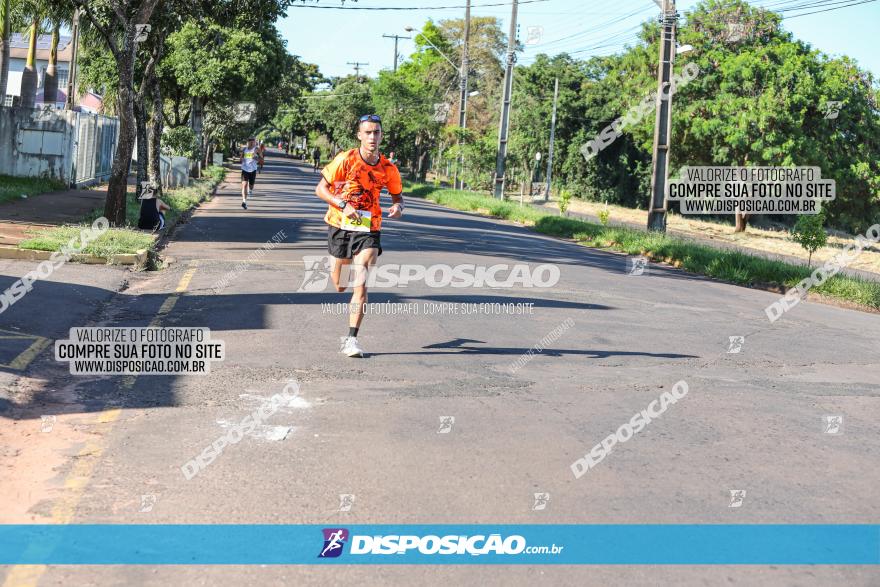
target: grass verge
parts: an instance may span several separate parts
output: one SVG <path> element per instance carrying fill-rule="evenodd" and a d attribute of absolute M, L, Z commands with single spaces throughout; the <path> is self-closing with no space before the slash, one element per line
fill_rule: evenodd
<path fill-rule="evenodd" d="M 407 195 L 422 197 L 444 206 L 513 221 L 531 226 L 538 232 L 552 236 L 571 239 L 584 246 L 621 252 L 632 255 L 642 255 L 656 262 L 663 262 L 696 274 L 704 275 L 739 285 L 786 290 L 811 274 L 812 270 L 805 267 L 749 255 L 743 252 L 717 249 L 664 234 L 602 225 L 554 215 L 511 201 L 501 201 L 485 195 L 440 188 L 424 184 L 410 184 L 407 188 Z M 880 283 L 839 274 L 809 290 L 829 297 L 880 310 Z"/>
<path fill-rule="evenodd" d="M 4 175 L 0 175 L 0 203 L 10 201 L 21 199 L 22 195 L 29 197 L 48 192 L 61 190 L 66 187 L 62 182 L 48 178 L 31 178 L 15 177 Z"/>
<path fill-rule="evenodd" d="M 127 194 L 126 227 L 113 227 L 83 249 L 83 253 L 105 257 L 118 254 L 133 254 L 140 250 L 152 248 L 159 234 L 137 229 L 140 206 L 140 202 L 136 200 L 135 193 L 132 191 Z M 189 186 L 164 192 L 162 198 L 171 208 L 166 214 L 166 232 L 176 223 L 182 215 L 209 197 L 213 190 L 225 177 L 225 168 L 211 166 L 204 171 L 204 178 L 192 182 Z M 80 232 L 103 214 L 101 210 L 96 210 L 84 219 L 82 223 L 32 231 L 29 239 L 23 241 L 19 244 L 19 248 L 49 251 L 57 251 L 74 239 L 78 245 Z"/>

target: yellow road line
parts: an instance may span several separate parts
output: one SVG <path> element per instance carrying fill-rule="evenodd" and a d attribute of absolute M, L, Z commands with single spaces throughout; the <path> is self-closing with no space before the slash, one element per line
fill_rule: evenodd
<path fill-rule="evenodd" d="M 68 524 L 72 522 L 78 505 L 106 447 L 100 440 L 90 439 L 76 456 L 74 465 L 64 481 L 64 494 L 52 505 L 51 522 L 61 524 Z M 45 565 L 15 565 L 10 571 L 3 583 L 3 587 L 35 587 L 47 568 Z M 175 306 L 179 298 L 186 290 L 197 268 L 192 266 L 182 276 L 175 290 L 164 302 L 156 315 L 150 322 L 149 327 L 157 327 L 161 321 Z M 115 407 L 104 410 L 98 414 L 97 423 L 110 425 L 105 432 L 105 437 L 112 430 L 112 426 L 121 416 L 122 408 Z M 119 386 L 123 394 L 131 389 L 137 380 L 137 376 L 125 376 Z M 28 551 L 32 552 L 45 550 L 47 545 L 29 545 Z"/>
<path fill-rule="evenodd" d="M 0 336 L 0 338 L 7 339 L 34 339 L 34 342 L 24 351 L 9 363 L 1 366 L 16 370 L 24 370 L 42 350 L 49 346 L 53 342 L 49 339 L 35 335 L 23 335 L 18 336 L 10 335 Z"/>

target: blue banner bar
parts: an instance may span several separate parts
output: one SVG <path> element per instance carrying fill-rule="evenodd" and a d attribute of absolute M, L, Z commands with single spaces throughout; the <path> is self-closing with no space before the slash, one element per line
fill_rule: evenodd
<path fill-rule="evenodd" d="M 338 525 L 83 525 L 0 525 L 0 564 L 475 564 L 709 564 L 762 564 L 785 565 L 805 564 L 850 565 L 880 564 L 880 525 Z"/>

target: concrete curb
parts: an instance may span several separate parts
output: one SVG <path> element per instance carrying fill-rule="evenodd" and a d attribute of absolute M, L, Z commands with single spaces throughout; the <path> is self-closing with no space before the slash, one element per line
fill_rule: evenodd
<path fill-rule="evenodd" d="M 141 249 L 133 254 L 117 254 L 106 257 L 86 254 L 72 255 L 70 261 L 86 264 L 93 264 L 134 265 L 143 265 L 146 261 L 148 257 L 148 249 Z M 0 246 L 0 259 L 10 259 L 32 261 L 38 261 L 49 260 L 54 252 L 41 250 L 23 249 L 13 247 L 8 246 Z"/>
<path fill-rule="evenodd" d="M 135 254 L 117 254 L 106 257 L 83 254 L 71 256 L 70 261 L 84 264 L 136 266 L 140 267 L 145 266 L 148 259 L 150 249 L 139 249 Z M 24 249 L 7 245 L 0 245 L 0 259 L 8 259 L 32 261 L 38 261 L 49 260 L 54 251 L 47 251 L 31 249 Z M 225 177 L 214 186 L 203 201 L 184 212 L 169 226 L 165 229 L 167 233 L 179 223 L 180 219 L 200 206 L 201 203 L 210 201 L 216 194 L 218 188 L 226 183 Z M 152 247 L 161 240 L 158 235 L 154 239 Z"/>

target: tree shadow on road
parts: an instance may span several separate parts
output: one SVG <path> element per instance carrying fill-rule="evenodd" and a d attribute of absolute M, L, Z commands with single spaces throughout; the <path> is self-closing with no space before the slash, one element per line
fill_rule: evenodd
<path fill-rule="evenodd" d="M 510 355 L 519 356 L 531 351 L 553 357 L 562 357 L 568 355 L 578 355 L 601 359 L 618 356 L 643 356 L 647 357 L 677 359 L 700 358 L 696 356 L 673 353 L 655 353 L 636 351 L 618 351 L 606 350 L 545 348 L 537 352 L 533 347 L 507 347 L 473 346 L 477 344 L 487 344 L 483 340 L 457 338 L 449 341 L 423 346 L 422 349 L 431 349 L 426 351 L 392 352 L 368 353 L 368 356 L 413 355 L 437 355 L 460 354 L 495 355 Z"/>

